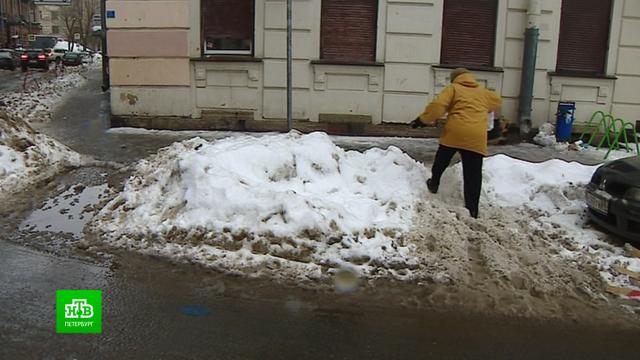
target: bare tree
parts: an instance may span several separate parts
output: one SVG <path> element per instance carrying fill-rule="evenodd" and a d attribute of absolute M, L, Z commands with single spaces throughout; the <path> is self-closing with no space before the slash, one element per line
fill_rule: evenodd
<path fill-rule="evenodd" d="M 100 0 L 72 0 L 71 5 L 63 7 L 60 15 L 64 26 L 65 33 L 69 42 L 69 50 L 71 50 L 72 45 L 70 45 L 76 41 L 74 37 L 76 33 L 80 34 L 80 43 L 87 47 L 91 34 L 91 27 L 94 15 L 99 11 Z"/>

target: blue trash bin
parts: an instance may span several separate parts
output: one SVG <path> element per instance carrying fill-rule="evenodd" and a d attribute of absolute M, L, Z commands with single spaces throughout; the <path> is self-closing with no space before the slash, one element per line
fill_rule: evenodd
<path fill-rule="evenodd" d="M 575 121 L 575 113 L 576 109 L 575 102 L 559 102 L 556 115 L 557 116 L 556 123 L 556 141 L 570 141 L 571 139 L 573 122 Z"/>

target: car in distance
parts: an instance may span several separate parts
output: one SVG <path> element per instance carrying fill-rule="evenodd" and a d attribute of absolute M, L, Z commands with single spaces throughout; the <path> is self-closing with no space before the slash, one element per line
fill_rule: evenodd
<path fill-rule="evenodd" d="M 4 69 L 14 71 L 19 65 L 19 57 L 16 52 L 10 49 L 0 49 L 0 69 Z"/>
<path fill-rule="evenodd" d="M 595 223 L 608 231 L 630 240 L 640 243 L 640 155 L 612 161 L 601 166 L 595 171 L 586 189 L 586 200 L 589 218 Z"/>
<path fill-rule="evenodd" d="M 79 66 L 83 64 L 82 54 L 77 52 L 67 52 L 62 56 L 62 61 L 63 65 L 68 66 Z"/>
<path fill-rule="evenodd" d="M 56 62 L 56 64 L 59 64 L 61 62 L 64 55 L 67 51 L 68 50 L 57 48 L 54 49 L 53 48 L 49 54 L 49 57 L 50 61 Z"/>
<path fill-rule="evenodd" d="M 50 64 L 50 60 L 46 51 L 42 49 L 26 49 L 20 57 L 22 71 L 25 72 L 30 68 L 41 68 L 48 72 Z"/>

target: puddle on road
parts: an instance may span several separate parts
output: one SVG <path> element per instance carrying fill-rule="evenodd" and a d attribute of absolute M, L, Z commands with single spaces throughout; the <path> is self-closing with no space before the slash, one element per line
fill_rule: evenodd
<path fill-rule="evenodd" d="M 82 184 L 78 184 L 70 187 L 60 194 L 47 200 L 40 208 L 32 212 L 30 216 L 20 224 L 19 229 L 22 231 L 37 232 L 46 232 L 69 233 L 79 240 L 83 235 L 83 229 L 95 212 L 95 207 L 108 193 L 108 185 L 105 183 L 95 186 L 86 186 Z"/>

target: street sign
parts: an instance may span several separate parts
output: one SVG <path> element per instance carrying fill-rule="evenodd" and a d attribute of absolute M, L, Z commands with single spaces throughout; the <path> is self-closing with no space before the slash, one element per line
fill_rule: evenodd
<path fill-rule="evenodd" d="M 61 6 L 71 5 L 71 0 L 34 0 L 34 4 L 37 5 L 63 5 Z"/>
<path fill-rule="evenodd" d="M 80 33 L 75 33 L 74 36 L 74 40 L 80 40 L 81 38 Z"/>

